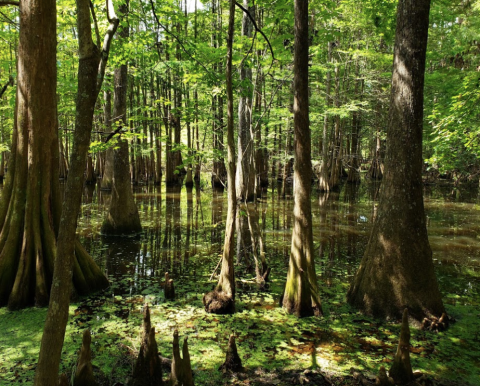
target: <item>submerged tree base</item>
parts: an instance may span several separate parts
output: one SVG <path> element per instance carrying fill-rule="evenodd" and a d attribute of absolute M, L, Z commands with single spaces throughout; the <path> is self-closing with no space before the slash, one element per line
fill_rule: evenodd
<path fill-rule="evenodd" d="M 235 311 L 235 303 L 233 298 L 227 294 L 221 291 L 214 290 L 204 295 L 203 299 L 203 303 L 205 307 L 206 312 L 210 313 L 221 314 L 233 314 Z"/>

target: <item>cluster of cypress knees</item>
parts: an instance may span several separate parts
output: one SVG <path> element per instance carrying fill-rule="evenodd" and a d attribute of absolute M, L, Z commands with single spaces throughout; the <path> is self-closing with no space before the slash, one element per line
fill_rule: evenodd
<path fill-rule="evenodd" d="M 136 360 L 131 378 L 127 383 L 128 386 L 193 386 L 194 384 L 187 338 L 184 339 L 182 350 L 182 355 L 180 355 L 180 348 L 178 330 L 174 330 L 173 349 L 173 357 L 171 361 L 171 374 L 168 380 L 164 381 L 162 375 L 162 358 L 159 356 L 157 344 L 155 338 L 155 327 L 151 326 L 149 305 L 145 303 L 143 317 L 143 328 L 140 349 Z M 97 386 L 99 385 L 94 376 L 91 358 L 91 332 L 87 329 L 83 332 L 82 346 L 80 350 L 73 382 L 74 386 Z M 229 342 L 225 363 L 220 367 L 221 370 L 237 372 L 243 369 L 241 361 L 237 351 L 234 335 L 230 335 Z M 66 375 L 62 374 L 59 379 L 59 386 L 69 386 L 69 381 Z"/>
<path fill-rule="evenodd" d="M 151 326 L 149 306 L 145 303 L 143 317 L 143 329 L 139 353 L 135 363 L 131 379 L 126 384 L 130 386 L 193 386 L 194 384 L 187 338 L 184 339 L 181 357 L 180 350 L 178 330 L 174 330 L 173 341 L 173 357 L 171 361 L 171 374 L 168 380 L 164 381 L 162 375 L 162 359 L 159 355 L 155 335 L 155 328 Z M 410 350 L 410 334 L 408 309 L 404 309 L 399 342 L 394 360 L 388 374 L 384 366 L 381 367 L 374 383 L 360 373 L 353 371 L 354 378 L 363 386 L 384 386 L 405 385 L 416 386 L 427 385 L 431 383 L 422 373 L 412 371 L 409 354 Z M 78 386 L 99 386 L 94 376 L 91 360 L 91 337 L 90 332 L 87 328 L 83 334 L 82 346 L 79 355 L 73 385 Z M 244 370 L 237 349 L 234 335 L 230 335 L 225 361 L 219 369 L 225 372 L 239 372 Z M 445 314 L 437 321 L 424 321 L 422 328 L 432 330 L 442 330 L 447 327 L 448 318 Z M 176 298 L 172 279 L 165 273 L 165 298 L 170 299 Z M 59 379 L 59 386 L 70 386 L 66 375 L 62 374 Z"/>

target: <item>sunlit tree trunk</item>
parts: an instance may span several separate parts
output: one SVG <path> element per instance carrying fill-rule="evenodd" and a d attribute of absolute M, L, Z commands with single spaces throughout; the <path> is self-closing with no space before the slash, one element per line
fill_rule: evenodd
<path fill-rule="evenodd" d="M 432 253 L 428 240 L 423 200 L 422 165 L 423 93 L 426 49 L 428 32 L 430 0 L 400 0 L 398 4 L 391 97 L 387 136 L 387 145 L 385 165 L 385 172 L 378 211 L 366 251 L 348 293 L 348 302 L 364 312 L 379 317 L 391 317 L 400 318 L 406 306 L 411 316 L 418 320 L 433 316 L 440 317 L 444 309 L 433 267 Z"/>
<path fill-rule="evenodd" d="M 227 41 L 226 87 L 227 103 L 227 141 L 228 153 L 227 172 L 228 204 L 221 272 L 218 283 L 215 290 L 204 295 L 203 301 L 207 312 L 220 313 L 220 314 L 231 313 L 235 312 L 235 286 L 234 263 L 234 241 L 236 209 L 235 166 L 234 120 L 232 76 L 232 66 L 233 44 L 234 26 L 235 4 L 234 0 L 230 0 L 229 13 L 229 19 Z"/>
<path fill-rule="evenodd" d="M 78 86 L 76 102 L 75 130 L 70 173 L 70 177 L 67 182 L 65 197 L 59 226 L 55 265 L 53 275 L 50 300 L 35 377 L 35 386 L 49 386 L 57 384 L 58 371 L 65 331 L 68 318 L 69 303 L 72 286 L 72 271 L 74 286 L 87 294 L 88 290 L 104 288 L 108 285 L 107 279 L 86 252 L 76 240 L 76 226 L 82 200 L 83 174 L 90 141 L 95 105 L 103 80 L 111 41 L 118 25 L 111 0 L 107 2 L 107 12 L 109 23 L 102 50 L 92 42 L 90 20 L 90 5 L 88 1 L 77 0 L 77 21 L 79 41 L 79 51 Z M 53 24 L 50 30 L 53 51 L 52 56 L 55 60 L 56 41 L 55 26 L 55 17 L 51 15 Z M 56 12 L 55 1 L 51 5 L 54 16 Z M 36 10 L 35 4 L 29 4 L 29 9 Z M 41 93 L 43 99 L 42 108 L 45 103 L 45 94 Z M 51 64 L 54 69 L 57 61 L 53 60 Z M 45 10 L 40 15 L 50 15 Z M 100 39 L 97 35 L 97 42 L 100 46 Z M 54 88 L 56 83 L 54 78 L 53 82 Z M 45 56 L 45 51 L 40 52 Z"/>
<path fill-rule="evenodd" d="M 161 141 L 162 131 L 161 121 L 160 119 L 156 127 L 155 136 L 156 160 L 156 165 L 155 172 L 156 170 L 155 185 L 161 185 L 162 169 L 162 139 Z M 156 85 L 157 95 L 160 96 L 161 94 L 159 78 L 157 76 L 156 81 Z M 156 114 L 157 116 L 161 115 L 161 111 L 162 107 L 158 105 Z"/>
<path fill-rule="evenodd" d="M 150 90 L 149 88 L 150 96 L 149 106 L 150 110 L 150 124 L 149 126 L 150 142 L 149 146 L 151 147 L 150 154 L 150 168 L 151 174 L 150 178 L 155 185 L 158 185 L 160 182 L 157 169 L 158 161 L 155 156 L 156 151 L 159 141 L 156 137 L 157 127 L 158 126 L 157 119 L 157 114 L 154 107 L 155 105 L 155 88 L 154 77 L 151 73 L 150 80 Z"/>
<path fill-rule="evenodd" d="M 241 201 L 252 201 L 254 197 L 255 182 L 254 145 L 251 128 L 253 83 L 252 82 L 252 70 L 249 65 L 245 60 L 240 69 L 240 93 L 238 111 L 238 120 L 239 124 L 238 131 L 238 147 L 236 181 L 237 199 Z M 242 35 L 246 38 L 251 38 L 253 26 L 251 21 L 245 12 L 242 21 Z M 254 9 L 248 7 L 248 0 L 243 0 L 243 7 L 249 10 L 250 14 L 254 14 Z"/>
<path fill-rule="evenodd" d="M 59 178 L 62 179 L 66 179 L 67 177 L 68 171 L 67 164 L 65 156 L 65 152 L 63 144 L 63 135 L 61 135 L 61 130 L 58 132 L 60 133 L 59 140 Z M 2 167 L 3 169 L 4 159 L 4 154 L 2 157 Z M 3 132 L 2 135 L 3 137 Z"/>
<path fill-rule="evenodd" d="M 283 306 L 287 311 L 300 317 L 318 315 L 322 313 L 321 303 L 318 293 L 317 281 L 315 272 L 312 227 L 311 198 L 310 200 L 312 171 L 311 154 L 311 137 L 309 124 L 308 75 L 308 2 L 304 0 L 295 0 L 295 33 L 294 56 L 294 108 L 295 153 L 294 174 L 294 225 L 292 235 L 290 260 L 285 291 L 283 297 Z"/>
<path fill-rule="evenodd" d="M 373 149 L 373 156 L 372 160 L 371 165 L 367 173 L 368 177 L 375 180 L 382 180 L 384 171 L 384 166 L 382 157 L 381 138 L 381 130 L 380 128 L 382 124 L 380 113 L 380 102 L 378 102 L 376 109 L 376 132 L 374 140 Z"/>

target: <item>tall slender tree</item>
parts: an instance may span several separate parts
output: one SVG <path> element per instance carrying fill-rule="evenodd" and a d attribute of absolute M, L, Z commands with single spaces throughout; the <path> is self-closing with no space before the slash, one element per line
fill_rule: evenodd
<path fill-rule="evenodd" d="M 235 312 L 235 285 L 234 262 L 234 246 L 235 224 L 236 211 L 235 162 L 234 123 L 233 97 L 232 76 L 232 66 L 235 4 L 235 0 L 230 0 L 227 42 L 226 81 L 227 111 L 227 144 L 228 152 L 227 173 L 228 205 L 221 273 L 219 279 L 217 286 L 213 292 L 205 294 L 203 300 L 205 307 L 208 312 L 223 314 Z"/>
<path fill-rule="evenodd" d="M 381 317 L 401 317 L 403 310 L 407 307 L 411 316 L 419 320 L 425 317 L 440 316 L 445 311 L 435 276 L 431 250 L 428 240 L 423 200 L 422 167 L 423 98 L 426 49 L 428 33 L 430 0 L 400 0 L 398 3 L 391 96 L 387 135 L 387 145 L 383 186 L 377 214 L 366 251 L 348 293 L 349 302 L 366 313 Z"/>
<path fill-rule="evenodd" d="M 243 260 L 250 269 L 250 256 L 252 252 L 252 245 L 247 216 L 239 215 L 248 211 L 246 202 L 254 200 L 255 186 L 254 141 L 253 140 L 251 124 L 252 112 L 252 97 L 253 93 L 252 74 L 252 70 L 247 60 L 243 60 L 240 67 L 240 92 L 238 110 L 238 124 L 236 185 L 237 207 L 236 225 L 237 237 L 237 261 Z M 245 38 L 251 38 L 252 34 L 253 25 L 248 15 L 244 11 L 242 22 L 242 36 Z M 253 7 L 249 9 L 248 0 L 243 0 L 243 7 L 252 14 L 254 10 Z M 250 41 L 247 46 L 251 46 Z"/>
<path fill-rule="evenodd" d="M 251 125 L 253 88 L 252 79 L 252 70 L 248 60 L 243 60 L 240 67 L 240 93 L 238 111 L 238 120 L 239 124 L 238 131 L 238 144 L 236 180 L 237 199 L 241 201 L 252 201 L 254 197 L 255 183 L 254 144 Z M 252 34 L 253 26 L 252 22 L 246 12 L 244 12 L 242 22 L 242 36 L 246 38 L 251 38 Z M 243 7 L 251 13 L 249 14 L 254 14 L 254 7 L 249 9 L 248 0 L 243 0 Z"/>
<path fill-rule="evenodd" d="M 309 122 L 308 54 L 309 50 L 308 31 L 308 0 L 295 0 L 295 33 L 294 56 L 294 123 L 295 145 L 294 182 L 294 226 L 292 234 L 291 251 L 286 285 L 283 300 L 283 306 L 287 311 L 301 317 L 322 314 L 321 302 L 319 297 L 314 264 L 311 203 L 310 199 L 312 170 L 311 155 L 311 136 Z"/>

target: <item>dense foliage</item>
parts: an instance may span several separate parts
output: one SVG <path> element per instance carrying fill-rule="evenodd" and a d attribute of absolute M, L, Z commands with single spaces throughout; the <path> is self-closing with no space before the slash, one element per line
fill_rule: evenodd
<path fill-rule="evenodd" d="M 223 125 L 225 112 L 212 100 L 225 95 L 224 67 L 227 8 L 225 2 L 171 1 L 157 3 L 136 0 L 131 2 L 128 17 L 131 33 L 129 39 L 113 43 L 110 68 L 126 62 L 129 66 L 129 130 L 130 146 L 138 165 L 138 179 L 150 179 L 152 173 L 144 169 L 157 148 L 182 150 L 184 164 L 199 164 L 211 171 L 213 160 L 225 157 L 224 148 L 216 143 L 217 132 Z M 310 45 L 311 124 L 314 162 L 322 158 L 322 130 L 325 114 L 329 117 L 328 139 L 330 155 L 336 142 L 341 149 L 346 166 L 357 153 L 351 146 L 353 131 L 352 119 L 355 113 L 360 114 L 361 123 L 359 157 L 367 161 L 376 155 L 377 137 L 382 148 L 384 144 L 392 59 L 396 1 L 310 1 Z M 477 1 L 440 1 L 432 2 L 426 83 L 424 157 L 429 167 L 459 178 L 476 174 L 478 167 L 478 139 L 477 118 L 479 47 L 477 14 L 479 5 Z M 255 93 L 253 130 L 261 132 L 260 148 L 267 149 L 271 166 L 292 158 L 291 92 L 293 53 L 293 6 L 289 0 L 258 1 L 251 12 L 263 34 L 255 33 L 252 39 L 239 36 L 241 17 L 236 18 L 236 37 L 234 45 L 234 67 L 245 65 L 253 69 L 252 87 Z M 74 0 L 64 0 L 58 3 L 58 82 L 60 132 L 67 157 L 74 121 L 76 75 L 78 64 Z M 2 7 L 0 35 L 0 80 L 3 86 L 10 75 L 16 78 L 15 61 L 18 37 L 17 8 Z M 13 119 L 14 87 L 9 87 L 1 100 L 2 151 L 8 150 Z M 92 144 L 92 155 L 99 158 L 104 149 L 103 92 L 98 103 L 95 139 Z M 94 6 L 101 37 L 107 25 L 104 2 L 95 1 Z M 173 136 L 168 128 L 171 113 L 181 121 L 181 141 L 172 146 Z M 235 72 L 233 81 L 237 99 L 240 93 L 239 74 Z M 326 94 L 328 72 L 332 75 L 330 96 Z M 340 119 L 340 133 L 335 133 L 333 126 L 336 118 Z M 328 43 L 333 43 L 333 56 L 328 60 Z M 112 84 L 107 79 L 103 88 L 111 90 Z M 176 93 L 181 94 L 180 99 L 174 100 Z"/>

